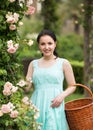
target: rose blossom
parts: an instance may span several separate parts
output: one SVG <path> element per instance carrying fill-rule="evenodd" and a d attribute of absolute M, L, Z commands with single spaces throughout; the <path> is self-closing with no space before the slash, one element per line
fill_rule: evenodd
<path fill-rule="evenodd" d="M 33 0 L 28 0 L 27 3 L 27 5 L 29 5 L 33 4 Z"/>
<path fill-rule="evenodd" d="M 19 24 L 19 26 L 22 26 L 23 24 L 24 23 L 20 21 Z"/>
<path fill-rule="evenodd" d="M 12 12 L 8 12 L 6 15 L 7 20 L 9 17 L 12 17 Z"/>
<path fill-rule="evenodd" d="M 14 94 L 18 89 L 18 87 L 12 86 L 11 92 L 12 91 Z"/>
<path fill-rule="evenodd" d="M 3 94 L 7 96 L 11 95 L 12 94 L 10 89 L 8 88 L 7 88 L 3 90 Z"/>
<path fill-rule="evenodd" d="M 2 113 L 7 113 L 11 112 L 11 110 L 9 106 L 10 105 L 4 104 L 3 104 L 1 108 Z"/>
<path fill-rule="evenodd" d="M 15 22 L 16 23 L 18 21 L 19 15 L 18 13 L 14 13 L 13 18 L 14 16 Z"/>
<path fill-rule="evenodd" d="M 16 30 L 16 25 L 12 24 L 9 26 L 10 31 L 11 30 Z"/>
<path fill-rule="evenodd" d="M 8 12 L 7 16 L 6 14 L 7 21 L 6 19 L 7 23 L 12 23 L 10 24 L 17 23 L 19 16 L 19 14 L 17 13 L 12 14 L 12 12 Z"/>
<path fill-rule="evenodd" d="M 31 6 L 28 6 L 28 10 L 26 11 L 26 15 L 29 15 L 34 14 L 35 10 L 35 7 Z"/>
<path fill-rule="evenodd" d="M 11 16 L 7 18 L 7 23 L 12 23 L 10 24 L 15 23 L 15 18 L 12 16 Z"/>
<path fill-rule="evenodd" d="M 14 46 L 17 50 L 19 46 L 19 45 L 17 42 Z"/>
<path fill-rule="evenodd" d="M 11 112 L 10 117 L 12 118 L 16 118 L 18 116 L 18 112 L 19 111 L 15 110 Z"/>
<path fill-rule="evenodd" d="M 6 42 L 8 43 L 7 44 L 8 48 L 10 48 L 10 46 L 13 46 L 13 42 L 14 41 L 10 40 Z"/>
<path fill-rule="evenodd" d="M 27 44 L 30 46 L 34 45 L 33 44 L 33 40 L 29 40 L 29 42 Z"/>
<path fill-rule="evenodd" d="M 25 86 L 26 84 L 27 83 L 23 80 L 20 80 L 19 83 L 16 84 L 19 85 L 21 87 Z"/>
<path fill-rule="evenodd" d="M 10 102 L 7 104 L 9 106 L 11 111 L 16 107 Z"/>
<path fill-rule="evenodd" d="M 12 46 L 6 50 L 10 53 L 15 53 L 17 49 L 14 47 Z"/>
<path fill-rule="evenodd" d="M 19 46 L 19 44 L 17 43 L 13 45 L 13 41 L 12 40 L 8 40 L 10 41 L 7 41 L 7 47 L 8 47 L 7 51 L 10 53 L 15 53 Z"/>
<path fill-rule="evenodd" d="M 30 104 L 29 99 L 26 95 L 22 100 L 23 103 L 27 105 L 29 105 Z"/>
<path fill-rule="evenodd" d="M 4 89 L 11 89 L 13 85 L 12 83 L 8 82 L 7 81 L 4 85 Z"/>

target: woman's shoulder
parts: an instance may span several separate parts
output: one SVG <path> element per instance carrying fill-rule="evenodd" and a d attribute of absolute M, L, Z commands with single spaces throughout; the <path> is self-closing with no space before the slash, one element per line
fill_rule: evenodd
<path fill-rule="evenodd" d="M 60 58 L 59 56 L 59 61 L 64 62 L 62 63 L 66 64 L 70 62 L 66 59 L 64 58 Z"/>
<path fill-rule="evenodd" d="M 63 58 L 59 58 L 59 60 L 61 63 L 63 67 L 63 68 L 68 66 L 72 66 L 71 65 L 68 59 Z"/>
<path fill-rule="evenodd" d="M 35 59 L 31 61 L 32 64 L 38 61 L 38 59 Z"/>
<path fill-rule="evenodd" d="M 36 63 L 42 58 L 37 58 L 39 59 L 34 59 L 32 62 L 32 64 Z"/>
<path fill-rule="evenodd" d="M 60 60 L 64 62 L 69 62 L 69 60 L 65 58 L 58 57 L 59 59 Z"/>
<path fill-rule="evenodd" d="M 39 59 L 35 59 L 30 62 L 30 64 L 34 67 L 38 65 L 38 61 L 42 58 L 37 58 Z"/>
<path fill-rule="evenodd" d="M 34 59 L 29 62 L 29 66 L 33 66 L 37 61 L 37 59 Z"/>
<path fill-rule="evenodd" d="M 70 61 L 68 59 L 64 59 L 63 64 L 63 70 L 68 70 L 69 67 L 71 70 L 72 67 Z"/>

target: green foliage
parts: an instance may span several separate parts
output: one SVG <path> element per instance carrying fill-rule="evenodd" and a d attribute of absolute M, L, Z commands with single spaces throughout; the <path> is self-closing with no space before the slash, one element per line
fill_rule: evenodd
<path fill-rule="evenodd" d="M 18 0 L 2 0 L 4 1 L 0 1 L 0 44 L 0 129 L 5 130 L 30 130 L 38 130 L 38 124 L 36 121 L 37 115 L 35 115 L 39 112 L 38 110 L 31 102 L 28 97 L 24 97 L 24 95 L 22 87 L 27 85 L 24 80 L 23 81 L 22 80 L 23 76 L 23 73 L 21 73 L 22 69 L 22 65 L 19 57 L 19 53 L 22 46 L 19 47 L 19 42 L 20 44 L 21 39 L 17 30 L 23 17 L 25 14 L 25 12 L 30 8 L 27 5 L 26 1 L 23 2 Z M 31 113 L 31 117 L 27 114 L 30 113 Z M 23 82 L 24 81 L 23 85 L 22 85 L 22 81 Z M 21 80 L 21 82 L 18 81 Z M 28 124 L 29 126 L 29 127 L 27 126 Z"/>
<path fill-rule="evenodd" d="M 20 53 L 19 57 L 21 58 L 19 59 L 30 58 L 37 58 L 41 56 L 41 54 L 38 47 L 38 42 L 37 44 L 36 39 L 33 39 L 33 45 L 30 47 L 26 45 L 22 46 L 21 50 L 22 50 Z"/>
<path fill-rule="evenodd" d="M 32 35 L 36 35 L 36 33 L 40 31 L 43 27 L 43 22 L 41 16 L 39 14 L 35 14 L 35 17 L 34 15 L 32 16 L 28 16 L 30 17 L 25 16 L 22 21 L 23 21 L 24 24 L 22 25 L 24 26 L 20 26 L 18 29 L 19 31 L 19 35 L 20 34 L 22 39 L 24 39 L 24 37 L 27 38 L 32 38 Z"/>
<path fill-rule="evenodd" d="M 46 0 L 48 1 L 44 0 L 46 1 L 42 2 L 42 13 L 41 13 L 43 17 L 44 24 L 44 28 L 47 29 L 53 30 L 53 31 L 58 33 L 59 32 L 60 24 L 61 24 L 59 20 L 59 14 L 57 12 L 58 4 L 59 3 L 54 0 L 50 1 L 51 0 Z"/>
<path fill-rule="evenodd" d="M 57 41 L 58 39 L 57 44 L 57 51 L 60 57 L 63 57 L 68 59 L 71 60 L 83 61 L 83 41 L 84 43 L 83 38 L 82 36 L 79 36 L 75 34 L 68 34 L 70 35 L 61 36 L 57 36 Z M 36 56 L 36 58 L 41 56 L 40 52 L 38 48 L 38 46 L 36 40 L 36 36 L 33 40 L 34 42 L 32 46 L 30 47 L 23 45 L 25 46 L 21 49 L 22 51 L 20 53 L 20 57 L 22 58 L 26 57 L 30 57 L 35 58 Z"/>
<path fill-rule="evenodd" d="M 84 1 L 86 0 L 84 0 L 83 3 L 82 9 L 84 10 L 81 15 L 82 23 L 85 30 L 86 30 L 88 31 L 86 32 L 91 31 L 92 27 L 91 29 L 92 23 L 93 10 L 92 6 L 93 8 L 93 1 L 91 0 Z"/>
<path fill-rule="evenodd" d="M 13 14 L 16 10 L 16 14 L 17 12 L 19 16 L 18 22 L 15 22 L 15 25 L 17 28 L 18 24 L 23 17 L 24 16 L 24 12 L 26 9 L 27 8 L 24 3 L 22 7 L 20 6 L 19 1 L 12 2 L 12 3 L 7 0 L 8 1 L 4 0 L 2 1 L 0 1 L 0 5 L 3 5 L 0 8 L 1 12 L 0 10 L 0 69 L 2 74 L 0 74 L 0 80 L 1 82 L 12 81 L 14 84 L 18 78 L 19 78 L 17 74 L 20 70 L 21 67 L 20 62 L 18 55 L 19 55 L 17 51 L 15 54 L 9 54 L 7 51 L 7 41 L 11 40 L 11 39 L 16 41 L 14 42 L 17 42 L 19 38 L 19 35 L 16 29 L 14 30 L 9 29 L 9 27 L 11 24 L 7 22 L 6 14 L 7 16 L 9 11 L 10 12 Z M 5 75 L 6 72 L 6 77 Z"/>
<path fill-rule="evenodd" d="M 83 38 L 82 37 L 75 34 L 71 34 L 63 36 L 58 36 L 58 40 L 57 49 L 58 52 L 60 57 L 62 57 L 66 58 L 70 60 L 74 60 L 81 61 L 83 60 Z"/>
<path fill-rule="evenodd" d="M 83 94 L 75 93 L 73 94 L 72 94 L 65 99 L 65 102 L 71 101 L 76 99 L 83 98 L 84 98 L 84 95 Z"/>
<path fill-rule="evenodd" d="M 6 14 L 9 12 L 15 13 L 15 12 L 19 14 L 20 15 L 19 19 L 20 20 L 14 24 L 17 26 L 18 26 L 19 21 L 22 19 L 24 15 L 24 10 L 25 12 L 27 8 L 23 2 L 23 6 L 20 6 L 19 1 L 17 0 L 14 2 L 10 2 L 7 0 L 8 1 L 4 0 L 2 1 L 0 1 L 0 5 L 3 5 L 1 6 L 0 7 L 0 39 L 8 40 L 12 38 L 14 40 L 16 40 L 18 34 L 16 30 L 12 31 L 9 29 L 9 26 L 10 24 L 6 22 Z M 17 9 L 16 11 L 14 10 Z"/>
<path fill-rule="evenodd" d="M 79 61 L 70 61 L 72 65 L 75 76 L 76 80 L 77 83 L 81 83 L 84 84 L 84 76 L 83 78 L 84 73 L 83 75 L 84 71 L 83 73 L 84 69 L 83 70 L 84 66 L 84 63 Z"/>

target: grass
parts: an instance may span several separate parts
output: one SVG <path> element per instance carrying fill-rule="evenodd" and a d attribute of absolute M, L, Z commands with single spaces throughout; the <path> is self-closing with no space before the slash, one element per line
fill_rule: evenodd
<path fill-rule="evenodd" d="M 82 98 L 84 98 L 84 94 L 75 93 L 73 94 L 69 95 L 71 96 L 66 97 L 65 102 L 66 102 L 77 99 Z"/>

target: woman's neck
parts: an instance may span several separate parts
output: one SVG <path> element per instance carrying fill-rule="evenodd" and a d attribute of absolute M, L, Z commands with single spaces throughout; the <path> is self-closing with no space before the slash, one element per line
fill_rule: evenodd
<path fill-rule="evenodd" d="M 50 60 L 55 60 L 57 58 L 54 54 L 53 56 L 47 57 L 43 57 L 43 60 L 49 61 Z"/>

